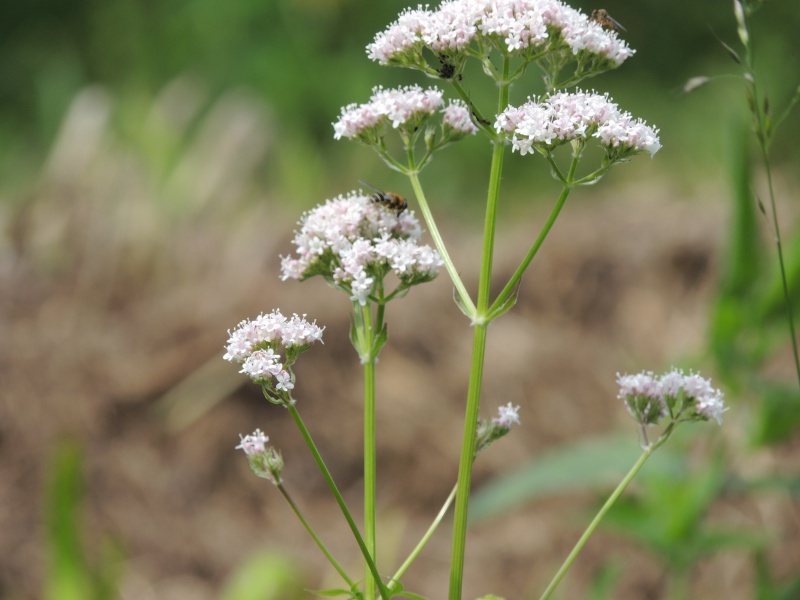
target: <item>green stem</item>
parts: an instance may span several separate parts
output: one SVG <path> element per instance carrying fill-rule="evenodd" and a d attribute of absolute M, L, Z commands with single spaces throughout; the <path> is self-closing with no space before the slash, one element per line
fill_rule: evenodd
<path fill-rule="evenodd" d="M 494 142 L 486 209 L 482 255 L 474 329 L 472 359 L 458 477 L 455 513 L 454 518 L 450 577 L 449 600 L 461 600 L 463 581 L 464 561 L 469 497 L 481 392 L 481 387 L 488 322 L 487 317 L 498 201 L 505 146 L 504 140 L 495 138 Z M 509 87 L 507 83 L 499 83 L 498 115 L 508 106 Z M 509 57 L 504 57 L 503 70 L 503 81 L 508 81 Z"/>
<path fill-rule="evenodd" d="M 451 258 L 450 257 L 432 214 L 421 186 L 417 172 L 413 170 L 408 174 L 426 224 L 433 240 L 436 248 L 442 258 L 446 269 L 454 285 L 462 307 L 464 307 L 473 318 L 475 314 L 475 307 L 465 287 Z"/>
<path fill-rule="evenodd" d="M 769 148 L 771 141 L 771 136 L 765 122 L 766 118 L 758 94 L 757 81 L 753 67 L 754 63 L 752 39 L 748 38 L 748 42 L 745 46 L 746 54 L 746 68 L 751 77 L 749 81 L 752 94 L 752 109 L 757 129 L 756 134 L 767 178 L 771 213 L 782 283 L 783 291 L 797 377 L 800 385 L 800 357 L 794 323 L 793 308 L 786 273 L 774 191 L 769 154 Z"/>
<path fill-rule="evenodd" d="M 493 313 L 504 304 L 517 287 L 522 277 L 552 228 L 566 201 L 572 188 L 570 183 L 577 167 L 579 157 L 574 157 L 572 163 L 567 181 L 563 188 L 559 197 L 539 235 L 519 266 L 497 298 L 494 302 L 489 310 L 489 314 Z"/>
<path fill-rule="evenodd" d="M 364 534 L 367 550 L 372 559 L 376 561 L 376 516 L 375 512 L 376 496 L 376 462 L 375 407 L 375 359 L 373 347 L 374 333 L 372 327 L 371 311 L 369 305 L 361 307 L 363 331 L 366 346 L 369 350 L 369 360 L 363 365 L 364 373 Z M 375 600 L 375 581 L 372 574 L 370 565 L 366 564 L 365 595 L 366 600 Z"/>
<path fill-rule="evenodd" d="M 456 496 L 457 486 L 454 486 L 450 494 L 432 523 L 417 545 L 397 571 L 391 578 L 387 586 L 390 592 L 394 592 L 400 579 L 422 550 L 438 527 Z"/>
<path fill-rule="evenodd" d="M 277 484 L 277 487 L 293 511 L 304 527 L 331 564 L 336 570 L 351 589 L 354 587 L 354 583 L 333 556 L 306 520 L 282 484 Z"/>
<path fill-rule="evenodd" d="M 350 512 L 311 436 L 296 408 L 293 404 L 287 404 L 286 406 L 301 433 L 315 460 L 329 488 L 333 494 L 349 526 L 367 564 L 377 586 L 382 600 L 390 600 L 390 594 L 382 582 L 374 561 L 366 546 L 366 545 Z"/>
<path fill-rule="evenodd" d="M 798 352 L 798 345 L 795 330 L 792 301 L 787 278 L 784 260 L 782 246 L 774 194 L 770 163 L 766 148 L 762 143 L 762 152 L 767 178 L 770 200 L 770 204 L 775 235 L 775 241 L 778 257 L 787 316 L 798 382 L 800 385 L 800 356 Z"/>
<path fill-rule="evenodd" d="M 546 600 L 550 598 L 579 553 L 595 530 L 604 516 L 619 497 L 642 467 L 652 453 L 654 449 L 661 445 L 661 441 L 645 448 L 642 454 L 605 503 L 589 525 L 548 586 L 540 597 L 540 600 Z"/>

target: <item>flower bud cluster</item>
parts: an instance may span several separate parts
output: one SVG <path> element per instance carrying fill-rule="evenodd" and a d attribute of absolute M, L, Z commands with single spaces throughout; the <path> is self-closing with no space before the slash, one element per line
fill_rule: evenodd
<path fill-rule="evenodd" d="M 640 119 L 635 120 L 629 113 L 620 111 L 617 105 L 610 100 L 607 95 L 579 91 L 572 93 L 558 93 L 546 98 L 532 98 L 520 107 L 509 107 L 497 117 L 495 127 L 497 131 L 511 136 L 512 149 L 523 155 L 537 151 L 545 155 L 557 146 L 576 140 L 584 141 L 590 137 L 598 139 L 611 160 L 620 160 L 641 151 L 647 151 L 653 156 L 661 147 L 657 129 L 650 128 Z"/>
<path fill-rule="evenodd" d="M 399 129 L 412 134 L 417 131 L 435 114 L 443 112 L 444 125 L 442 143 L 455 141 L 466 135 L 475 133 L 477 129 L 470 119 L 470 114 L 463 102 L 453 101 L 444 109 L 443 92 L 436 88 L 422 89 L 418 84 L 395 89 L 385 89 L 379 86 L 374 88 L 370 101 L 364 104 L 353 103 L 343 108 L 338 121 L 333 124 L 335 139 L 345 138 L 352 139 L 375 146 L 382 138 L 386 124 L 390 122 L 392 129 Z"/>
<path fill-rule="evenodd" d="M 421 7 L 404 11 L 386 30 L 377 34 L 374 41 L 367 46 L 368 57 L 384 65 L 394 65 L 423 68 L 427 65 L 422 51 L 427 49 L 438 55 L 457 60 L 467 54 L 468 47 L 475 41 L 478 48 L 501 47 L 504 52 L 521 54 L 532 60 L 549 52 L 563 51 L 568 55 L 574 55 L 583 62 L 597 62 L 599 67 L 618 66 L 635 52 L 611 30 L 605 29 L 586 15 L 556 0 L 451 0 L 443 2 L 436 11 Z"/>
<path fill-rule="evenodd" d="M 281 453 L 272 447 L 267 447 L 266 443 L 270 440 L 260 429 L 256 429 L 254 433 L 244 436 L 240 436 L 240 444 L 236 446 L 236 449 L 241 449 L 245 453 L 251 470 L 258 476 L 268 480 L 276 485 L 280 485 L 282 481 L 281 477 L 284 465 Z"/>
<path fill-rule="evenodd" d="M 240 372 L 248 375 L 256 383 L 277 391 L 288 393 L 294 386 L 294 377 L 290 369 L 296 358 L 316 341 L 321 341 L 324 328 L 295 314 L 290 318 L 286 317 L 277 309 L 268 314 L 262 314 L 252 320 L 243 320 L 230 333 L 223 359 L 241 364 Z"/>
<path fill-rule="evenodd" d="M 715 419 L 721 426 L 723 413 L 728 409 L 724 406 L 722 392 L 712 387 L 711 381 L 691 372 L 686 376 L 682 370 L 674 369 L 658 377 L 648 371 L 632 375 L 617 375 L 617 382 L 620 387 L 618 398 L 624 401 L 631 415 L 642 425 L 655 425 L 664 418 L 669 417 L 673 422 Z"/>
<path fill-rule="evenodd" d="M 475 455 L 477 455 L 488 447 L 495 441 L 506 435 L 514 424 L 519 425 L 521 422 L 518 413 L 520 406 L 509 403 L 507 405 L 498 407 L 498 415 L 491 419 L 479 419 L 476 435 Z"/>
<path fill-rule="evenodd" d="M 315 275 L 321 275 L 334 286 L 347 292 L 353 301 L 357 301 L 363 306 L 382 284 L 384 277 L 391 272 L 398 278 L 402 289 L 433 279 L 443 263 L 438 253 L 429 246 L 420 244 L 421 226 L 412 211 L 405 211 L 398 215 L 362 193 L 355 191 L 346 196 L 339 196 L 308 212 L 301 218 L 300 227 L 293 240 L 297 253 L 295 257 L 289 256 L 282 257 L 282 279 L 303 280 Z"/>

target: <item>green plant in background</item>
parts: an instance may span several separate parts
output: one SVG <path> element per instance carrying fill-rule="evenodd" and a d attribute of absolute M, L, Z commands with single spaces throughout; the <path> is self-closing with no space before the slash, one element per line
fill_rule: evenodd
<path fill-rule="evenodd" d="M 53 460 L 50 479 L 46 493 L 46 515 L 47 563 L 43 596 L 44 600 L 112 600 L 118 597 L 118 588 L 121 577 L 124 553 L 119 543 L 108 539 L 92 546 L 100 548 L 100 555 L 90 558 L 85 551 L 86 541 L 81 536 L 82 523 L 81 514 L 84 497 L 84 484 L 82 474 L 82 453 L 74 443 L 65 442 L 61 444 Z"/>
<path fill-rule="evenodd" d="M 256 552 L 245 560 L 227 580 L 219 597 L 220 600 L 299 600 L 302 596 L 297 591 L 300 586 L 300 579 L 296 565 L 282 556 L 267 552 Z"/>
<path fill-rule="evenodd" d="M 747 105 L 751 118 L 751 127 L 757 144 L 759 160 L 766 182 L 766 203 L 755 190 L 754 177 L 756 162 L 751 159 L 749 136 L 735 135 L 731 168 L 734 192 L 734 215 L 727 257 L 711 331 L 711 347 L 720 369 L 730 385 L 752 391 L 762 399 L 755 406 L 756 415 L 752 435 L 755 444 L 778 443 L 787 439 L 800 424 L 800 387 L 763 377 L 760 372 L 765 362 L 774 356 L 776 349 L 785 348 L 785 327 L 788 326 L 796 376 L 800 383 L 800 359 L 795 328 L 796 310 L 800 285 L 800 237 L 784 247 L 776 201 L 770 151 L 776 135 L 800 97 L 800 85 L 782 110 L 776 110 L 762 84 L 755 67 L 755 45 L 749 31 L 748 19 L 764 2 L 757 1 L 743 3 L 733 0 L 738 36 L 743 48 L 742 54 L 724 43 L 729 56 L 741 67 Z M 767 258 L 759 233 L 758 210 L 766 217 L 778 260 Z"/>
<path fill-rule="evenodd" d="M 420 244 L 421 227 L 404 199 L 394 193 L 354 191 L 328 201 L 303 215 L 293 240 L 297 253 L 282 258 L 283 279 L 303 280 L 319 275 L 350 299 L 352 324 L 350 337 L 364 370 L 364 523 L 361 532 L 298 411 L 293 366 L 300 354 L 322 339 L 322 328 L 300 316 L 285 317 L 277 310 L 240 323 L 231 333 L 224 358 L 240 365 L 269 401 L 286 408 L 305 440 L 359 547 L 366 568 L 363 583 L 348 575 L 314 531 L 282 484 L 283 458 L 260 429 L 240 440 L 253 472 L 275 484 L 348 588 L 320 592 L 355 599 L 423 598 L 405 590 L 400 580 L 455 499 L 448 599 L 462 600 L 472 468 L 478 454 L 520 422 L 517 405 L 501 406 L 494 420 L 479 419 L 488 325 L 514 307 L 518 285 L 545 241 L 573 188 L 598 182 L 610 169 L 640 153 L 655 154 L 661 146 L 657 130 L 620 109 L 606 94 L 572 89 L 581 82 L 619 66 L 634 53 L 597 10 L 591 18 L 555 0 L 483 2 L 476 0 L 452 0 L 433 10 L 423 7 L 406 10 L 367 47 L 369 57 L 380 64 L 411 69 L 449 85 L 456 98 L 446 103 L 443 90 L 412 85 L 396 88 L 375 87 L 368 103 L 346 105 L 334 125 L 335 138 L 354 140 L 375 151 L 388 167 L 407 176 L 436 249 Z M 473 329 L 473 346 L 457 483 L 427 533 L 393 576 L 384 575 L 376 551 L 376 367 L 380 351 L 389 340 L 386 304 L 406 295 L 413 286 L 432 280 L 443 265 L 453 285 L 456 303 Z M 619 395 L 638 424 L 642 452 L 608 499 L 540 597 L 549 599 L 596 527 L 648 459 L 683 423 L 713 419 L 722 424 L 723 395 L 701 376 L 675 369 L 658 377 L 649 372 L 618 376 Z M 420 174 L 438 151 L 455 142 L 477 134 L 491 147 L 477 293 L 471 294 L 451 256 L 433 213 L 439 208 L 424 190 Z M 507 146 L 521 155 L 540 156 L 561 189 L 548 217 L 509 280 L 494 286 L 492 264 L 498 233 L 501 183 Z M 541 93 L 512 104 L 512 85 L 522 85 L 528 69 L 541 75 Z M 488 89 L 496 95 L 489 103 L 472 91 Z"/>

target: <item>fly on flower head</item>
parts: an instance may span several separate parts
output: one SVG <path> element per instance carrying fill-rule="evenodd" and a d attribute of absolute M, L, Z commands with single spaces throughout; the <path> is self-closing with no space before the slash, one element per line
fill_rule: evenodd
<path fill-rule="evenodd" d="M 608 13 L 605 9 L 595 9 L 592 13 L 590 18 L 605 28 L 614 31 L 620 30 L 623 31 L 627 31 L 626 28 L 613 18 Z"/>
<path fill-rule="evenodd" d="M 387 209 L 393 212 L 398 216 L 407 209 L 408 203 L 406 199 L 398 194 L 391 192 L 384 192 L 360 180 L 359 183 L 375 191 L 370 197 L 372 201 L 381 205 Z"/>

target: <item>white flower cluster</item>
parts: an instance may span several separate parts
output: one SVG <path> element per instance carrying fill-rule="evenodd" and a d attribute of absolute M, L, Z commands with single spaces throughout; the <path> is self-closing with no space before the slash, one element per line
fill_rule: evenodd
<path fill-rule="evenodd" d="M 358 138 L 368 141 L 378 137 L 379 129 L 388 121 L 394 129 L 402 127 L 414 131 L 428 118 L 441 111 L 446 125 L 453 131 L 449 132 L 451 139 L 475 133 L 477 129 L 472 122 L 466 105 L 460 101 L 452 101 L 444 108 L 443 91 L 436 88 L 422 89 L 418 84 L 394 89 L 385 89 L 379 86 L 374 88 L 369 102 L 362 104 L 352 103 L 343 108 L 338 121 L 334 123 L 334 138 Z"/>
<path fill-rule="evenodd" d="M 419 245 L 422 229 L 412 210 L 396 215 L 362 193 L 354 191 L 347 195 L 330 200 L 303 215 L 293 241 L 298 256 L 282 256 L 282 279 L 304 279 L 319 274 L 337 286 L 347 290 L 351 295 L 351 299 L 365 305 L 377 281 L 391 270 L 406 287 L 434 278 L 443 263 L 438 253 L 428 245 Z"/>
<path fill-rule="evenodd" d="M 556 0 L 449 0 L 433 11 L 421 6 L 404 12 L 366 48 L 369 58 L 383 64 L 417 63 L 424 47 L 443 54 L 463 51 L 472 41 L 481 36 L 503 43 L 509 52 L 530 48 L 543 49 L 548 43 L 554 49 L 565 43 L 574 55 L 584 51 L 597 55 L 618 65 L 635 53 L 626 43 L 618 38 L 615 31 L 605 29 L 586 15 Z"/>
<path fill-rule="evenodd" d="M 620 111 L 617 105 L 610 100 L 607 95 L 579 91 L 572 93 L 558 93 L 543 99 L 534 98 L 519 107 L 509 107 L 496 118 L 495 130 L 511 135 L 512 148 L 522 155 L 534 152 L 537 146 L 551 147 L 577 139 L 585 139 L 590 136 L 598 139 L 603 146 L 620 151 L 647 151 L 653 156 L 661 147 L 657 129 L 653 129 L 640 119 L 635 120 L 629 113 Z"/>
<path fill-rule="evenodd" d="M 674 369 L 657 378 L 652 372 L 643 372 L 633 375 L 617 375 L 617 382 L 620 387 L 618 398 L 624 401 L 633 416 L 645 424 L 654 424 L 667 415 L 680 416 L 705 420 L 713 419 L 721 425 L 723 414 L 727 409 L 724 405 L 722 392 L 712 387 L 711 381 L 691 372 L 686 376 L 682 370 Z M 688 415 L 681 415 L 688 409 Z"/>
<path fill-rule="evenodd" d="M 274 377 L 276 390 L 289 391 L 294 387 L 292 374 L 287 370 L 287 363 L 292 362 L 297 355 L 305 350 L 314 342 L 321 341 L 324 328 L 297 315 L 287 318 L 277 309 L 268 314 L 262 314 L 253 320 L 243 320 L 233 331 L 229 331 L 229 338 L 223 358 L 231 362 L 236 362 L 242 365 L 240 372 L 249 375 L 254 382 L 261 384 L 271 384 Z M 285 363 L 279 350 L 283 350 L 287 357 Z"/>
<path fill-rule="evenodd" d="M 442 91 L 435 88 L 424 90 L 418 84 L 395 89 L 384 89 L 379 86 L 374 88 L 369 103 L 361 104 L 352 103 L 342 109 L 340 119 L 334 124 L 335 140 L 344 137 L 351 139 L 368 129 L 373 128 L 388 120 L 396 128 L 422 116 L 430 116 L 441 110 L 444 104 Z"/>
<path fill-rule="evenodd" d="M 451 100 L 443 112 L 443 120 L 444 126 L 454 130 L 457 134 L 466 135 L 476 134 L 477 128 L 472 121 L 470 112 L 465 103 L 460 100 Z"/>

